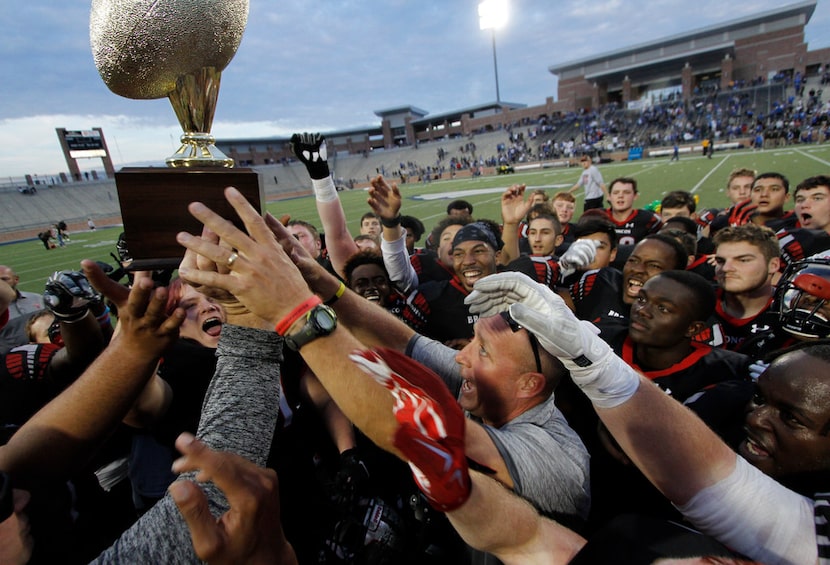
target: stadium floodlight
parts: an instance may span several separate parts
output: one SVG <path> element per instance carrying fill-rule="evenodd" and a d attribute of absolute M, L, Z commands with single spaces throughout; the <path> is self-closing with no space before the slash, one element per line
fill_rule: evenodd
<path fill-rule="evenodd" d="M 478 5 L 478 12 L 480 20 L 480 30 L 490 29 L 492 33 L 492 41 L 496 91 L 496 98 L 497 104 L 500 104 L 500 97 L 498 73 L 496 50 L 495 30 L 504 26 L 508 17 L 508 0 L 485 0 Z"/>

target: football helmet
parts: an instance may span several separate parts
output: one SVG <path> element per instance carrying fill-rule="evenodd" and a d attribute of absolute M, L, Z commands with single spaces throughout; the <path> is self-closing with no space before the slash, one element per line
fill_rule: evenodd
<path fill-rule="evenodd" d="M 830 254 L 825 253 L 795 262 L 788 266 L 777 286 L 776 293 L 776 301 L 780 322 L 783 329 L 789 333 L 800 338 L 813 339 L 830 337 Z"/>

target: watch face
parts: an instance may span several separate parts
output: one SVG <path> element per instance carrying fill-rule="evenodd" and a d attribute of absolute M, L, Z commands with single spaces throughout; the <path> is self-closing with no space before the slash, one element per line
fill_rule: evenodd
<path fill-rule="evenodd" d="M 314 312 L 315 321 L 320 330 L 327 333 L 333 331 L 336 325 L 336 319 L 327 309 L 321 308 L 317 308 Z"/>

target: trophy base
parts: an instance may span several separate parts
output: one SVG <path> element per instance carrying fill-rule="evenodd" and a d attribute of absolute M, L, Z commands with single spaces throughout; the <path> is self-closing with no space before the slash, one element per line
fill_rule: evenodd
<path fill-rule="evenodd" d="M 175 239 L 177 232 L 184 231 L 199 235 L 203 225 L 188 212 L 187 207 L 190 202 L 199 201 L 244 231 L 244 225 L 224 196 L 224 189 L 229 186 L 237 188 L 259 212 L 263 212 L 265 202 L 264 189 L 258 174 L 253 170 L 245 168 L 189 168 L 185 169 L 126 167 L 115 173 L 116 184 L 127 246 L 132 261 L 122 266 L 129 271 L 143 270 L 176 269 L 183 258 L 185 250 Z"/>

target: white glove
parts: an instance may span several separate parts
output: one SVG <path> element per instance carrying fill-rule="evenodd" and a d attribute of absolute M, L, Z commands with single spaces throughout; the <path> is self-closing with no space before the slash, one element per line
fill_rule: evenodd
<path fill-rule="evenodd" d="M 622 403 L 634 393 L 639 385 L 639 377 L 629 366 L 624 363 L 598 335 L 598 330 L 593 324 L 578 319 L 559 296 L 549 288 L 518 272 L 506 272 L 488 276 L 477 282 L 473 292 L 464 300 L 470 307 L 470 311 L 484 317 L 495 315 L 507 309 L 517 323 L 536 336 L 541 346 L 549 353 L 560 360 L 570 372 L 574 381 L 598 407 L 611 407 Z"/>
<path fill-rule="evenodd" d="M 577 319 L 560 296 L 546 286 L 536 282 L 526 275 L 516 272 L 506 272 L 488 276 L 477 282 L 472 293 L 464 299 L 470 307 L 470 311 L 484 317 L 491 316 L 508 309 L 514 320 L 536 336 L 544 349 L 562 361 L 575 360 L 576 366 L 588 366 L 611 352 L 607 344 L 597 337 L 598 331 L 593 324 Z"/>
<path fill-rule="evenodd" d="M 586 267 L 593 262 L 596 256 L 596 251 L 601 242 L 594 240 L 581 239 L 573 242 L 559 260 L 560 272 L 563 279 L 577 270 L 582 269 Z"/>

